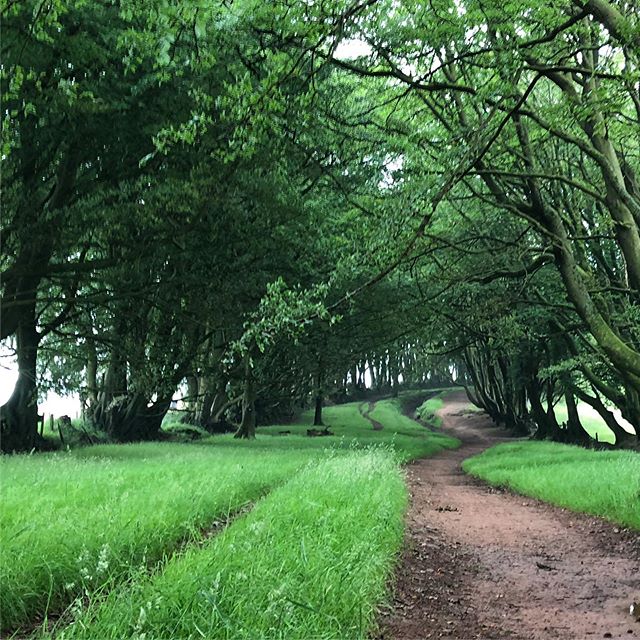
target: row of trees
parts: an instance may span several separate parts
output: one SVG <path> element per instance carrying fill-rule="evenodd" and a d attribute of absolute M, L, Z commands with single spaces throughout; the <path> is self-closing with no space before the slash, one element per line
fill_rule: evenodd
<path fill-rule="evenodd" d="M 3 227 L 1 337 L 15 349 L 20 376 L 11 399 L 0 409 L 3 451 L 28 450 L 37 445 L 37 394 L 48 386 L 81 391 L 89 418 L 118 441 L 155 438 L 177 387 L 184 384 L 190 419 L 207 426 L 234 408 L 241 413 L 239 435 L 252 436 L 257 410 L 266 420 L 290 413 L 294 403 L 342 393 L 369 378 L 380 389 L 455 378 L 495 420 L 540 437 L 585 441 L 575 402 L 586 402 L 602 415 L 621 443 L 629 438 L 611 409 L 618 408 L 632 425 L 640 425 L 640 52 L 638 8 L 622 0 L 556 0 L 539 7 L 517 0 L 497 9 L 477 0 L 433 2 L 428 10 L 413 1 L 302 3 L 242 1 L 161 6 L 141 0 L 107 4 L 28 0 L 3 7 Z M 552 407 L 561 398 L 568 404 L 568 424 L 558 424 Z"/>

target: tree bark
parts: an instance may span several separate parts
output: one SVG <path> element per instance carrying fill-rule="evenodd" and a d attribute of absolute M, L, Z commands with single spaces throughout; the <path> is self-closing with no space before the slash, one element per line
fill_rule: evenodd
<path fill-rule="evenodd" d="M 315 405 L 313 426 L 324 426 L 322 418 L 323 400 L 323 396 L 319 393 L 315 398 Z"/>
<path fill-rule="evenodd" d="M 568 418 L 565 432 L 563 435 L 563 441 L 575 444 L 585 445 L 591 440 L 591 436 L 586 431 L 581 423 L 574 395 L 570 387 L 565 390 L 565 397 L 568 413 Z"/>

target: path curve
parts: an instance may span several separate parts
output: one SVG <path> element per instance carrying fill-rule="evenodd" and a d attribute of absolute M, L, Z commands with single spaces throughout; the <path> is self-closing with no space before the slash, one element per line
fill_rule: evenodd
<path fill-rule="evenodd" d="M 371 423 L 374 431 L 378 431 L 383 430 L 384 427 L 382 423 L 375 419 L 371 417 L 371 412 L 375 409 L 376 401 L 369 401 L 367 405 L 367 409 L 365 410 L 362 408 L 364 404 L 360 405 L 360 411 L 361 415 Z"/>
<path fill-rule="evenodd" d="M 640 624 L 629 615 L 629 604 L 640 597 L 640 535 L 593 517 L 574 514 L 532 499 L 491 488 L 461 472 L 461 461 L 508 437 L 482 414 L 470 413 L 464 393 L 452 393 L 445 401 L 445 407 L 437 413 L 443 418 L 443 431 L 461 439 L 461 448 L 418 461 L 407 468 L 411 500 L 407 521 L 406 547 L 399 567 L 393 609 L 381 615 L 380 640 L 413 640 L 429 638 L 543 640 L 581 640 L 589 638 L 640 638 Z"/>

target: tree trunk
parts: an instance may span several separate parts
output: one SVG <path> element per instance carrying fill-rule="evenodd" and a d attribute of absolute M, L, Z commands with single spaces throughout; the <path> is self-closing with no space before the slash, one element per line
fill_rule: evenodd
<path fill-rule="evenodd" d="M 313 426 L 323 426 L 322 416 L 323 402 L 323 398 L 324 394 L 323 391 L 324 369 L 321 355 L 318 355 L 317 360 L 317 366 L 313 382 L 315 406 Z"/>
<path fill-rule="evenodd" d="M 198 401 L 195 419 L 195 423 L 201 426 L 205 427 L 210 423 L 215 396 L 211 378 L 208 376 L 202 376 L 199 381 L 199 388 L 200 396 Z"/>
<path fill-rule="evenodd" d="M 256 389 L 255 380 L 249 364 L 249 359 L 247 358 L 245 369 L 245 377 L 244 390 L 242 402 L 242 420 L 234 436 L 236 438 L 247 439 L 251 439 L 255 438 L 255 429 L 256 425 L 255 416 L 255 411 Z"/>
<path fill-rule="evenodd" d="M 86 368 L 86 391 L 82 401 L 82 409 L 83 419 L 85 419 L 97 402 L 98 398 L 97 370 L 98 366 L 95 342 L 89 337 L 86 342 L 87 355 Z"/>
<path fill-rule="evenodd" d="M 43 276 L 38 274 L 46 273 L 54 248 L 55 240 L 61 228 L 59 219 L 53 214 L 67 205 L 75 185 L 76 171 L 80 161 L 80 149 L 74 145 L 69 145 L 63 152 L 57 165 L 55 185 L 45 207 L 38 203 L 37 192 L 41 177 L 35 173 L 35 162 L 29 161 L 24 168 L 27 181 L 32 187 L 24 191 L 25 198 L 18 208 L 17 217 L 17 235 L 20 247 L 13 266 L 3 271 L 3 291 L 0 297 L 0 339 L 16 335 L 19 377 L 11 397 L 0 409 L 0 449 L 7 452 L 31 450 L 37 443 L 37 391 L 36 372 L 37 352 L 41 335 L 37 332 L 36 300 Z"/>
<path fill-rule="evenodd" d="M 578 388 L 575 388 L 574 391 L 577 397 L 594 408 L 602 418 L 614 435 L 616 446 L 635 445 L 638 441 L 638 437 L 628 432 L 620 425 L 611 411 L 610 412 L 598 396 L 591 396 Z"/>
<path fill-rule="evenodd" d="M 555 413 L 546 411 L 542 403 L 541 396 L 542 387 L 537 379 L 531 381 L 527 388 L 529 401 L 531 406 L 531 413 L 537 428 L 533 437 L 537 440 L 549 439 L 558 439 L 560 428 L 555 417 Z"/>
<path fill-rule="evenodd" d="M 196 412 L 199 390 L 199 384 L 198 379 L 195 374 L 191 374 L 186 377 L 187 385 L 187 395 L 185 402 L 186 413 L 182 420 L 182 421 L 191 423 L 195 421 L 196 417 Z"/>
<path fill-rule="evenodd" d="M 574 394 L 570 388 L 565 389 L 565 397 L 568 413 L 568 417 L 566 429 L 564 435 L 563 440 L 570 443 L 584 445 L 591 441 L 590 435 L 586 432 L 580 420 Z"/>
<path fill-rule="evenodd" d="M 146 441 L 156 439 L 159 435 L 163 419 L 168 411 L 171 403 L 171 398 L 158 400 L 151 403 L 143 396 L 139 394 L 119 396 L 105 406 L 101 406 L 97 413 L 98 419 L 95 423 L 98 428 L 104 431 L 114 440 L 118 442 L 125 442 Z"/>
<path fill-rule="evenodd" d="M 323 400 L 323 396 L 320 394 L 315 396 L 315 406 L 313 426 L 324 426 L 322 418 Z"/>
<path fill-rule="evenodd" d="M 0 407 L 0 447 L 3 452 L 17 452 L 28 451 L 34 448 L 38 442 L 38 417 L 36 371 L 36 363 L 39 335 L 36 328 L 34 303 L 24 314 L 16 332 L 16 347 L 19 372 L 18 379 L 12 394 L 8 401 Z"/>

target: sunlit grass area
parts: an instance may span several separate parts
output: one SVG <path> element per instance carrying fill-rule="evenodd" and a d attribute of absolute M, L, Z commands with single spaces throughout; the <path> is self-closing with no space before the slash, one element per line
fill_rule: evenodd
<path fill-rule="evenodd" d="M 444 404 L 443 395 L 447 392 L 441 392 L 433 397 L 426 400 L 416 409 L 416 415 L 422 420 L 428 422 L 437 428 L 440 428 L 442 424 L 442 419 L 437 414 L 438 411 L 443 408 Z"/>
<path fill-rule="evenodd" d="M 577 405 L 581 423 L 592 438 L 597 438 L 599 442 L 615 443 L 615 437 L 604 421 L 590 406 L 580 401 Z M 568 417 L 566 402 L 562 401 L 556 405 L 554 410 L 557 420 L 560 424 L 567 421 Z M 629 425 L 623 422 L 623 426 Z"/>
<path fill-rule="evenodd" d="M 627 451 L 595 451 L 557 443 L 525 441 L 498 445 L 464 462 L 463 467 L 465 471 L 494 485 L 505 486 L 520 493 L 577 511 L 593 514 L 640 530 L 640 455 Z"/>

